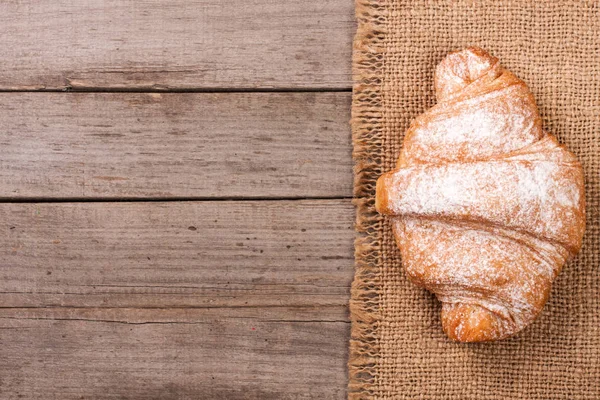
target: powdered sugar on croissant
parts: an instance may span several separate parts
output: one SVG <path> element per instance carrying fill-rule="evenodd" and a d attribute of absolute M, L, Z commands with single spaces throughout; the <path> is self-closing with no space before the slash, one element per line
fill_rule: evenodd
<path fill-rule="evenodd" d="M 451 339 L 466 342 L 497 340 L 515 334 L 533 321 L 543 308 L 552 284 L 567 259 L 579 251 L 585 226 L 583 171 L 575 156 L 558 143 L 554 137 L 542 130 L 541 120 L 532 95 L 524 83 L 500 65 L 497 59 L 476 47 L 448 55 L 438 66 L 434 77 L 438 104 L 416 119 L 407 132 L 396 169 L 380 177 L 377 183 L 376 207 L 379 212 L 391 216 L 395 236 L 402 255 L 406 273 L 413 282 L 434 292 L 443 303 L 442 322 L 444 330 Z"/>

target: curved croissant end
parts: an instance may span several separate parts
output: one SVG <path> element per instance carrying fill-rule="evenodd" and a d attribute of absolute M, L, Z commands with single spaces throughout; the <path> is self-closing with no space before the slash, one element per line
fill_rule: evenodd
<path fill-rule="evenodd" d="M 469 48 L 449 55 L 438 66 L 434 77 L 438 104 L 417 118 L 407 132 L 396 170 L 384 174 L 377 182 L 376 207 L 379 212 L 391 216 L 394 232 L 408 277 L 417 284 L 433 292 L 443 302 L 441 318 L 444 331 L 453 340 L 468 342 L 498 340 L 517 333 L 534 320 L 545 304 L 553 281 L 568 258 L 579 252 L 585 225 L 583 171 L 575 156 L 558 143 L 554 137 L 542 130 L 540 117 L 532 95 L 524 83 L 500 65 L 497 59 L 478 48 Z"/>

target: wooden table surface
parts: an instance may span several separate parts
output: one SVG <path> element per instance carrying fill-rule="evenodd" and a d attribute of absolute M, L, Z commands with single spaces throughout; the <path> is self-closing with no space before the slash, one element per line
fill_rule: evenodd
<path fill-rule="evenodd" d="M 342 399 L 346 397 L 349 289 L 353 273 L 353 224 L 350 116 L 351 90 L 351 41 L 355 26 L 352 0 L 25 0 L 0 2 L 0 373 L 0 399 Z"/>

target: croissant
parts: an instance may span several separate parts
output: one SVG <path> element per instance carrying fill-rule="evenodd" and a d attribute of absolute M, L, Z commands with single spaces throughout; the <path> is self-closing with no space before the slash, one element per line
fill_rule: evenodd
<path fill-rule="evenodd" d="M 503 339 L 520 331 L 538 316 L 548 298 L 552 283 L 567 260 L 579 251 L 585 227 L 584 180 L 582 168 L 575 156 L 544 130 L 534 99 L 526 84 L 500 65 L 498 59 L 478 48 L 469 48 L 448 55 L 435 70 L 435 90 L 438 104 L 415 119 L 407 131 L 396 169 L 381 176 L 376 184 L 376 210 L 390 217 L 394 234 L 408 279 L 432 292 L 442 303 L 441 317 L 443 330 L 451 339 L 462 342 L 477 342 Z"/>

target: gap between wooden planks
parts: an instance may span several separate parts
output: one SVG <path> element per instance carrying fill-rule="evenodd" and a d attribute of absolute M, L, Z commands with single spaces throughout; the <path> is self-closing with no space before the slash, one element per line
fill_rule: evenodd
<path fill-rule="evenodd" d="M 226 399 L 345 398 L 348 327 L 347 305 L 352 271 L 354 210 L 349 200 L 308 200 L 302 201 L 140 202 L 114 203 L 0 203 L 0 259 L 2 263 L 0 326 L 2 393 L 9 397 L 40 398 L 203 398 Z"/>
<path fill-rule="evenodd" d="M 351 42 L 355 27 L 354 16 L 354 2 L 349 0 L 288 0 L 278 1 L 256 0 L 151 0 L 143 1 L 133 0 L 117 1 L 91 0 L 83 1 L 57 0 L 48 2 L 36 1 L 0 2 L 0 15 L 2 59 L 0 66 L 0 90 L 79 89 L 113 89 L 162 90 L 216 88 L 220 89 L 257 88 L 298 89 L 302 88 L 347 89 L 351 87 Z"/>

